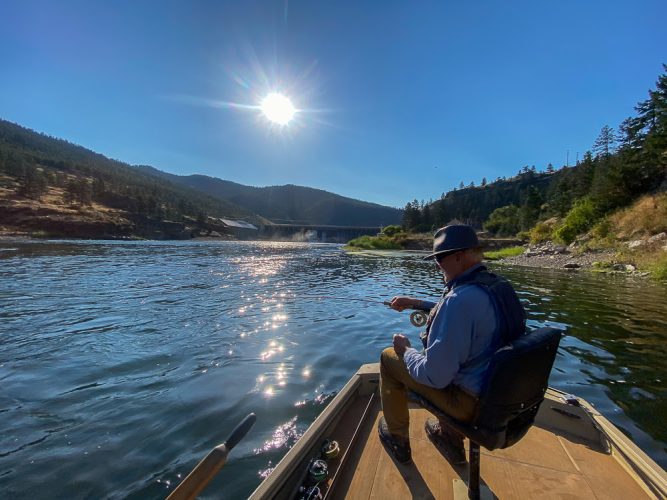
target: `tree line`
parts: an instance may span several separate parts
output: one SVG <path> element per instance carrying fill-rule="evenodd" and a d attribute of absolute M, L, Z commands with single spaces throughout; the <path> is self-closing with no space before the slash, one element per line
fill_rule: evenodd
<path fill-rule="evenodd" d="M 512 236 L 532 228 L 539 222 L 553 217 L 564 218 L 566 223 L 558 236 L 565 241 L 572 240 L 575 235 L 588 229 L 605 214 L 629 204 L 639 196 L 666 187 L 667 161 L 667 65 L 663 65 L 663 73 L 658 78 L 655 89 L 650 90 L 648 97 L 635 106 L 636 114 L 625 119 L 616 130 L 607 125 L 603 126 L 593 145 L 574 166 L 556 169 L 550 164 L 541 172 L 534 167 L 524 167 L 511 179 L 499 178 L 488 184 L 484 178 L 480 186 L 460 184 L 459 188 L 442 195 L 440 199 L 426 203 L 415 200 L 405 205 L 402 225 L 409 230 L 428 231 L 454 220 L 471 224 L 499 236 Z"/>

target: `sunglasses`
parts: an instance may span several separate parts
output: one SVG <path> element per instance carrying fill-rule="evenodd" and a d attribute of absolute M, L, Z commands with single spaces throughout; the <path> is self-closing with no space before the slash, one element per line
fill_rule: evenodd
<path fill-rule="evenodd" d="M 454 251 L 441 254 L 438 254 L 435 258 L 437 264 L 440 265 L 440 264 L 446 257 L 454 255 L 458 253 L 463 252 L 463 250 L 454 250 Z"/>

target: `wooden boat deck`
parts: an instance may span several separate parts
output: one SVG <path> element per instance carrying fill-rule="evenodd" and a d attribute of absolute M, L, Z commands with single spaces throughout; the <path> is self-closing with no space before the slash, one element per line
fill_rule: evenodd
<path fill-rule="evenodd" d="M 513 447 L 492 452 L 482 449 L 481 478 L 496 498 L 508 499 L 543 498 L 575 498 L 600 499 L 617 498 L 628 499 L 651 498 L 613 456 L 599 444 L 594 445 L 564 433 L 533 426 L 527 435 Z M 413 465 L 402 465 L 395 462 L 383 447 L 375 429 L 382 413 L 377 397 L 372 403 L 363 426 L 345 466 L 328 498 L 372 499 L 377 498 L 423 498 L 452 499 L 454 479 L 467 480 L 467 466 L 452 467 L 427 438 L 423 428 L 424 421 L 433 415 L 417 406 L 410 409 L 410 431 Z M 337 427 L 349 429 L 357 424 L 344 417 Z"/>
<path fill-rule="evenodd" d="M 549 389 L 531 428 L 523 439 L 509 449 L 490 451 L 481 448 L 481 483 L 488 487 L 493 497 L 504 499 L 546 498 L 575 499 L 616 499 L 667 498 L 667 474 L 641 450 L 584 400 L 573 406 L 562 399 L 563 393 Z M 319 448 L 326 437 L 339 441 L 341 452 L 337 458 L 328 460 L 329 476 L 320 486 L 324 499 L 424 498 L 453 499 L 455 487 L 463 486 L 468 476 L 467 465 L 452 467 L 425 435 L 423 423 L 432 414 L 417 406 L 410 406 L 410 433 L 413 463 L 409 465 L 398 464 L 385 449 L 378 437 L 377 424 L 382 414 L 378 391 L 379 365 L 371 364 L 361 367 L 274 470 L 251 496 L 252 500 L 299 498 L 299 487 L 306 482 L 307 470 L 311 459 L 319 458 Z"/>

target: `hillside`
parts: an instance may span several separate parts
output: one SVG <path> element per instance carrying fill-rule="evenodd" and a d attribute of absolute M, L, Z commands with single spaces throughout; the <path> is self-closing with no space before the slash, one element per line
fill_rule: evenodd
<path fill-rule="evenodd" d="M 183 177 L 165 173 L 152 167 L 134 166 L 111 159 L 80 146 L 36 132 L 7 121 L 0 120 L 0 234 L 36 234 L 53 236 L 114 238 L 121 237 L 162 238 L 185 238 L 209 233 L 212 229 L 210 217 L 240 219 L 259 225 L 271 224 L 268 217 L 280 222 L 293 221 L 298 223 L 367 226 L 383 225 L 400 220 L 400 210 L 355 200 L 319 190 L 294 186 L 259 188 L 244 186 L 227 181 L 198 175 Z"/>
<path fill-rule="evenodd" d="M 139 167 L 144 171 L 161 176 L 174 183 L 201 191 L 213 197 L 229 201 L 246 210 L 260 215 L 276 223 L 287 223 L 356 226 L 381 226 L 399 223 L 402 215 L 400 210 L 389 207 L 345 197 L 322 190 L 306 187 L 290 185 L 263 187 L 253 187 L 202 175 L 179 176 L 157 171 L 150 167 Z"/>
<path fill-rule="evenodd" d="M 663 65 L 665 70 L 657 79 L 655 90 L 649 90 L 648 97 L 635 105 L 636 115 L 626 118 L 616 129 L 604 124 L 593 145 L 574 166 L 564 166 L 557 170 L 550 163 L 544 172 L 540 172 L 534 167 L 524 166 L 516 176 L 487 183 L 484 178 L 480 186 L 469 185 L 442 195 L 441 199 L 421 204 L 415 200 L 405 206 L 403 225 L 408 230 L 423 231 L 444 225 L 451 220 L 456 219 L 484 229 L 497 236 L 511 236 L 534 229 L 544 237 L 545 227 L 538 224 L 554 219 L 551 237 L 568 244 L 613 211 L 629 206 L 641 196 L 667 190 L 667 65 Z"/>

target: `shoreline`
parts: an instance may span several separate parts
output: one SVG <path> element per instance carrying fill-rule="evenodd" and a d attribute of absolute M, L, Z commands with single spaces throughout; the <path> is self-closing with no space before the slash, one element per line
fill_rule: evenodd
<path fill-rule="evenodd" d="M 557 269 L 569 271 L 582 271 L 623 274 L 637 276 L 650 276 L 650 272 L 643 270 L 639 270 L 632 264 L 619 262 L 616 250 L 588 250 L 577 254 L 564 247 L 549 245 L 536 249 L 527 246 L 521 255 L 488 259 L 484 259 L 485 263 L 509 265 L 541 269 Z M 261 239 L 251 240 L 243 240 L 234 238 L 202 237 L 197 237 L 185 239 L 149 239 L 137 237 L 89 238 L 36 236 L 28 234 L 16 234 L 0 233 L 0 243 L 40 241 L 69 241 L 73 240 L 88 241 L 94 240 L 105 241 L 191 241 L 195 242 L 216 241 L 278 241 Z M 422 249 L 374 249 L 344 248 L 344 252 L 377 257 L 394 257 L 410 255 L 414 256 L 427 255 L 430 250 Z"/>

